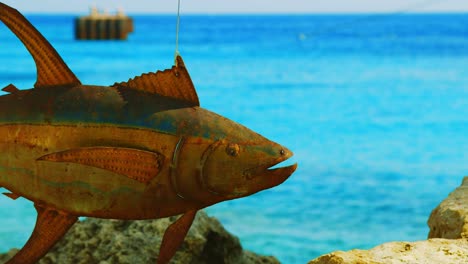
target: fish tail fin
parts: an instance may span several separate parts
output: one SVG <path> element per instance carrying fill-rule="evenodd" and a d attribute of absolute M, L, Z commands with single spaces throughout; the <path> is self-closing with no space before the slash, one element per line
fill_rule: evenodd
<path fill-rule="evenodd" d="M 74 74 L 68 67 L 58 53 L 44 37 L 24 16 L 15 9 L 10 7 L 6 4 L 0 3 L 0 20 L 21 40 L 32 56 L 36 64 L 37 72 L 37 80 L 34 88 L 60 86 L 69 86 L 80 85 L 81 83 Z"/>

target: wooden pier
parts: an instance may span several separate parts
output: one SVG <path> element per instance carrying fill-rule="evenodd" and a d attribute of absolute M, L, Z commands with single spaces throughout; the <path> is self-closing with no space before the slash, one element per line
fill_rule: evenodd
<path fill-rule="evenodd" d="M 79 40 L 126 40 L 129 33 L 133 32 L 133 20 L 120 11 L 113 15 L 105 13 L 101 13 L 95 8 L 91 8 L 90 15 L 86 16 L 78 17 L 75 20 L 75 38 Z"/>

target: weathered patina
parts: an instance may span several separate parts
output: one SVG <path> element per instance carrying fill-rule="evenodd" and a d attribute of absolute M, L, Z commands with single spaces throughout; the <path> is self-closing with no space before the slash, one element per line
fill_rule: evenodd
<path fill-rule="evenodd" d="M 116 219 L 151 219 L 183 214 L 165 233 L 157 263 L 167 263 L 182 242 L 198 210 L 221 201 L 243 197 L 280 184 L 294 172 L 296 165 L 273 169 L 269 168 L 293 156 L 289 150 L 234 122 L 200 107 L 196 92 L 181 57 L 176 57 L 176 65 L 170 69 L 146 74 L 109 86 L 82 85 L 50 44 L 18 11 L 0 2 L 0 19 L 19 37 L 31 54 L 37 66 L 37 81 L 32 89 L 20 90 L 11 84 L 2 89 L 9 94 L 0 96 L 0 185 L 12 192 L 5 194 L 13 199 L 23 197 L 34 202 L 38 215 L 35 230 L 24 247 L 9 263 L 35 263 L 61 238 L 80 216 Z"/>

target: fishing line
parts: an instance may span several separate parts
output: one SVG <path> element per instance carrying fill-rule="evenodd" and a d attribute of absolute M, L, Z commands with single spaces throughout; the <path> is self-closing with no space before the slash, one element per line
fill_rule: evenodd
<path fill-rule="evenodd" d="M 178 0 L 177 18 L 176 29 L 176 37 L 175 50 L 175 54 L 174 58 L 175 62 L 175 66 L 177 66 L 177 56 L 179 56 L 179 52 L 178 48 L 179 44 L 179 37 L 180 19 L 180 0 Z"/>

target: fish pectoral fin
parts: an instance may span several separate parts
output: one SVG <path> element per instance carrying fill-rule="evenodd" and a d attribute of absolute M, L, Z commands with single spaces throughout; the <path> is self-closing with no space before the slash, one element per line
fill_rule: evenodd
<path fill-rule="evenodd" d="M 66 162 L 80 164 L 108 170 L 140 182 L 147 184 L 159 174 L 164 161 L 164 156 L 159 153 L 130 148 L 108 147 L 87 147 L 67 150 L 48 154 L 37 159 L 39 161 Z"/>
<path fill-rule="evenodd" d="M 18 199 L 20 196 L 21 198 L 21 196 L 14 193 L 8 192 L 3 193 L 4 195 L 14 200 Z"/>
<path fill-rule="evenodd" d="M 176 221 L 169 226 L 165 232 L 163 238 L 160 248 L 158 257 L 157 264 L 164 264 L 168 263 L 184 240 L 185 237 L 188 231 L 191 226 L 196 215 L 197 210 L 192 210 L 187 212 L 183 215 Z"/>
<path fill-rule="evenodd" d="M 63 237 L 73 224 L 77 221 L 78 217 L 67 213 L 46 207 L 44 207 L 34 204 L 38 214 L 35 227 L 31 236 L 22 249 L 7 262 L 7 264 L 32 264 L 37 262 Z"/>
<path fill-rule="evenodd" d="M 21 40 L 32 56 L 36 64 L 37 72 L 37 80 L 34 86 L 37 88 L 57 86 L 69 86 L 80 85 L 81 83 L 74 74 L 68 67 L 58 53 L 37 29 L 20 13 L 15 9 L 8 6 L 0 2 L 0 20 Z"/>
<path fill-rule="evenodd" d="M 181 57 L 177 55 L 176 59 L 177 65 L 163 71 L 147 73 L 130 79 L 126 82 L 115 83 L 112 87 L 124 87 L 150 93 L 182 100 L 190 103 L 194 106 L 199 106 L 199 99 L 192 81 Z"/>

